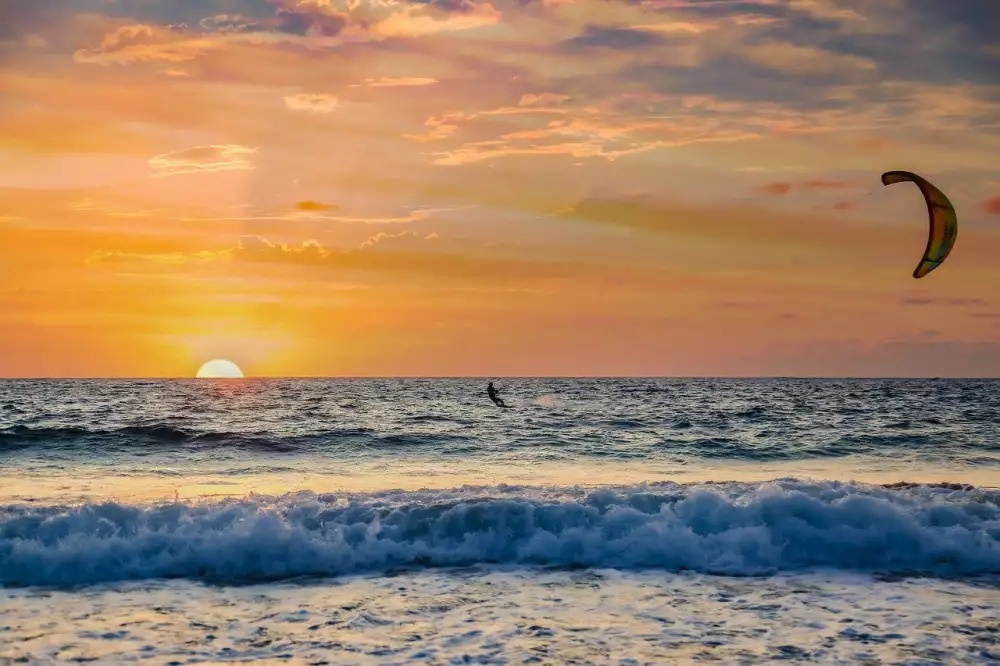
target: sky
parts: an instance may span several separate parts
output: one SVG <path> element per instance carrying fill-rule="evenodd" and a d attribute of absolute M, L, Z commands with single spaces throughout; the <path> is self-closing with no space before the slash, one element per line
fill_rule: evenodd
<path fill-rule="evenodd" d="M 1000 376 L 1000 32 L 1000 2 L 988 0 L 0 0 L 0 377 L 192 377 L 205 360 L 224 357 L 255 376 Z M 920 280 L 911 278 L 927 239 L 927 210 L 913 184 L 880 185 L 882 171 L 916 171 L 946 191 L 959 213 L 960 237 L 945 265 Z"/>

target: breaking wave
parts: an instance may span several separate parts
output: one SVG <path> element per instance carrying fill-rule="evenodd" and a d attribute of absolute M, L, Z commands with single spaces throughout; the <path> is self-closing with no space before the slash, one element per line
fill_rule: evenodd
<path fill-rule="evenodd" d="M 276 497 L 254 496 L 238 500 L 150 505 L 110 503 L 46 508 L 24 504 L 0 506 L 0 584 L 7 586 L 70 586 L 129 580 L 180 578 L 219 583 L 246 583 L 309 576 L 329 576 L 417 567 L 447 567 L 486 564 L 643 568 L 731 575 L 761 575 L 815 568 L 945 576 L 969 576 L 1000 573 L 1000 491 L 962 487 L 899 486 L 891 488 L 850 483 L 783 480 L 765 484 L 657 484 L 599 489 L 502 486 L 433 491 L 336 495 L 302 492 Z"/>

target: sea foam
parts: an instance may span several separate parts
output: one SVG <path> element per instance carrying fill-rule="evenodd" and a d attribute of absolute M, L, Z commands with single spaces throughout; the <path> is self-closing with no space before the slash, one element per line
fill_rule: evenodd
<path fill-rule="evenodd" d="M 278 497 L 157 505 L 99 504 L 65 507 L 11 505 L 0 508 L 0 584 L 11 586 L 69 586 L 112 581 L 171 578 L 233 583 L 382 571 L 407 567 L 436 567 L 493 564 L 643 568 L 736 575 L 758 575 L 815 568 L 957 576 L 1000 573 L 1000 491 L 919 487 L 892 489 L 843 483 L 784 480 L 761 485 L 733 484 L 682 485 L 669 483 L 587 490 L 519 487 L 463 488 L 447 491 L 391 492 L 337 496 L 301 492 Z"/>

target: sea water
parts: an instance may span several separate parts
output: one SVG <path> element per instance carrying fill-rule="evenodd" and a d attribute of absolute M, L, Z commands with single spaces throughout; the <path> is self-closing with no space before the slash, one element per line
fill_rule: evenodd
<path fill-rule="evenodd" d="M 1000 646 L 1000 380 L 517 379 L 498 382 L 510 411 L 488 402 L 483 381 L 467 379 L 385 380 L 87 381 L 1 381 L 0 395 L 0 662 L 217 663 L 247 660 L 299 663 L 756 663 L 775 659 L 832 663 L 999 663 Z"/>

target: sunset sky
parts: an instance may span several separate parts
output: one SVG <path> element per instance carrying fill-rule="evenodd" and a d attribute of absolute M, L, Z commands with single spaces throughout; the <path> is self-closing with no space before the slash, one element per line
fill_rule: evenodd
<path fill-rule="evenodd" d="M 210 358 L 228 358 L 254 376 L 463 375 L 780 375 L 1000 376 L 1000 1 L 970 0 L 0 0 L 0 377 L 191 376 Z M 927 239 L 927 209 L 912 183 L 882 187 L 879 174 L 894 169 L 915 170 L 942 188 L 957 207 L 961 229 L 955 249 L 942 267 L 919 281 L 911 277 Z"/>

